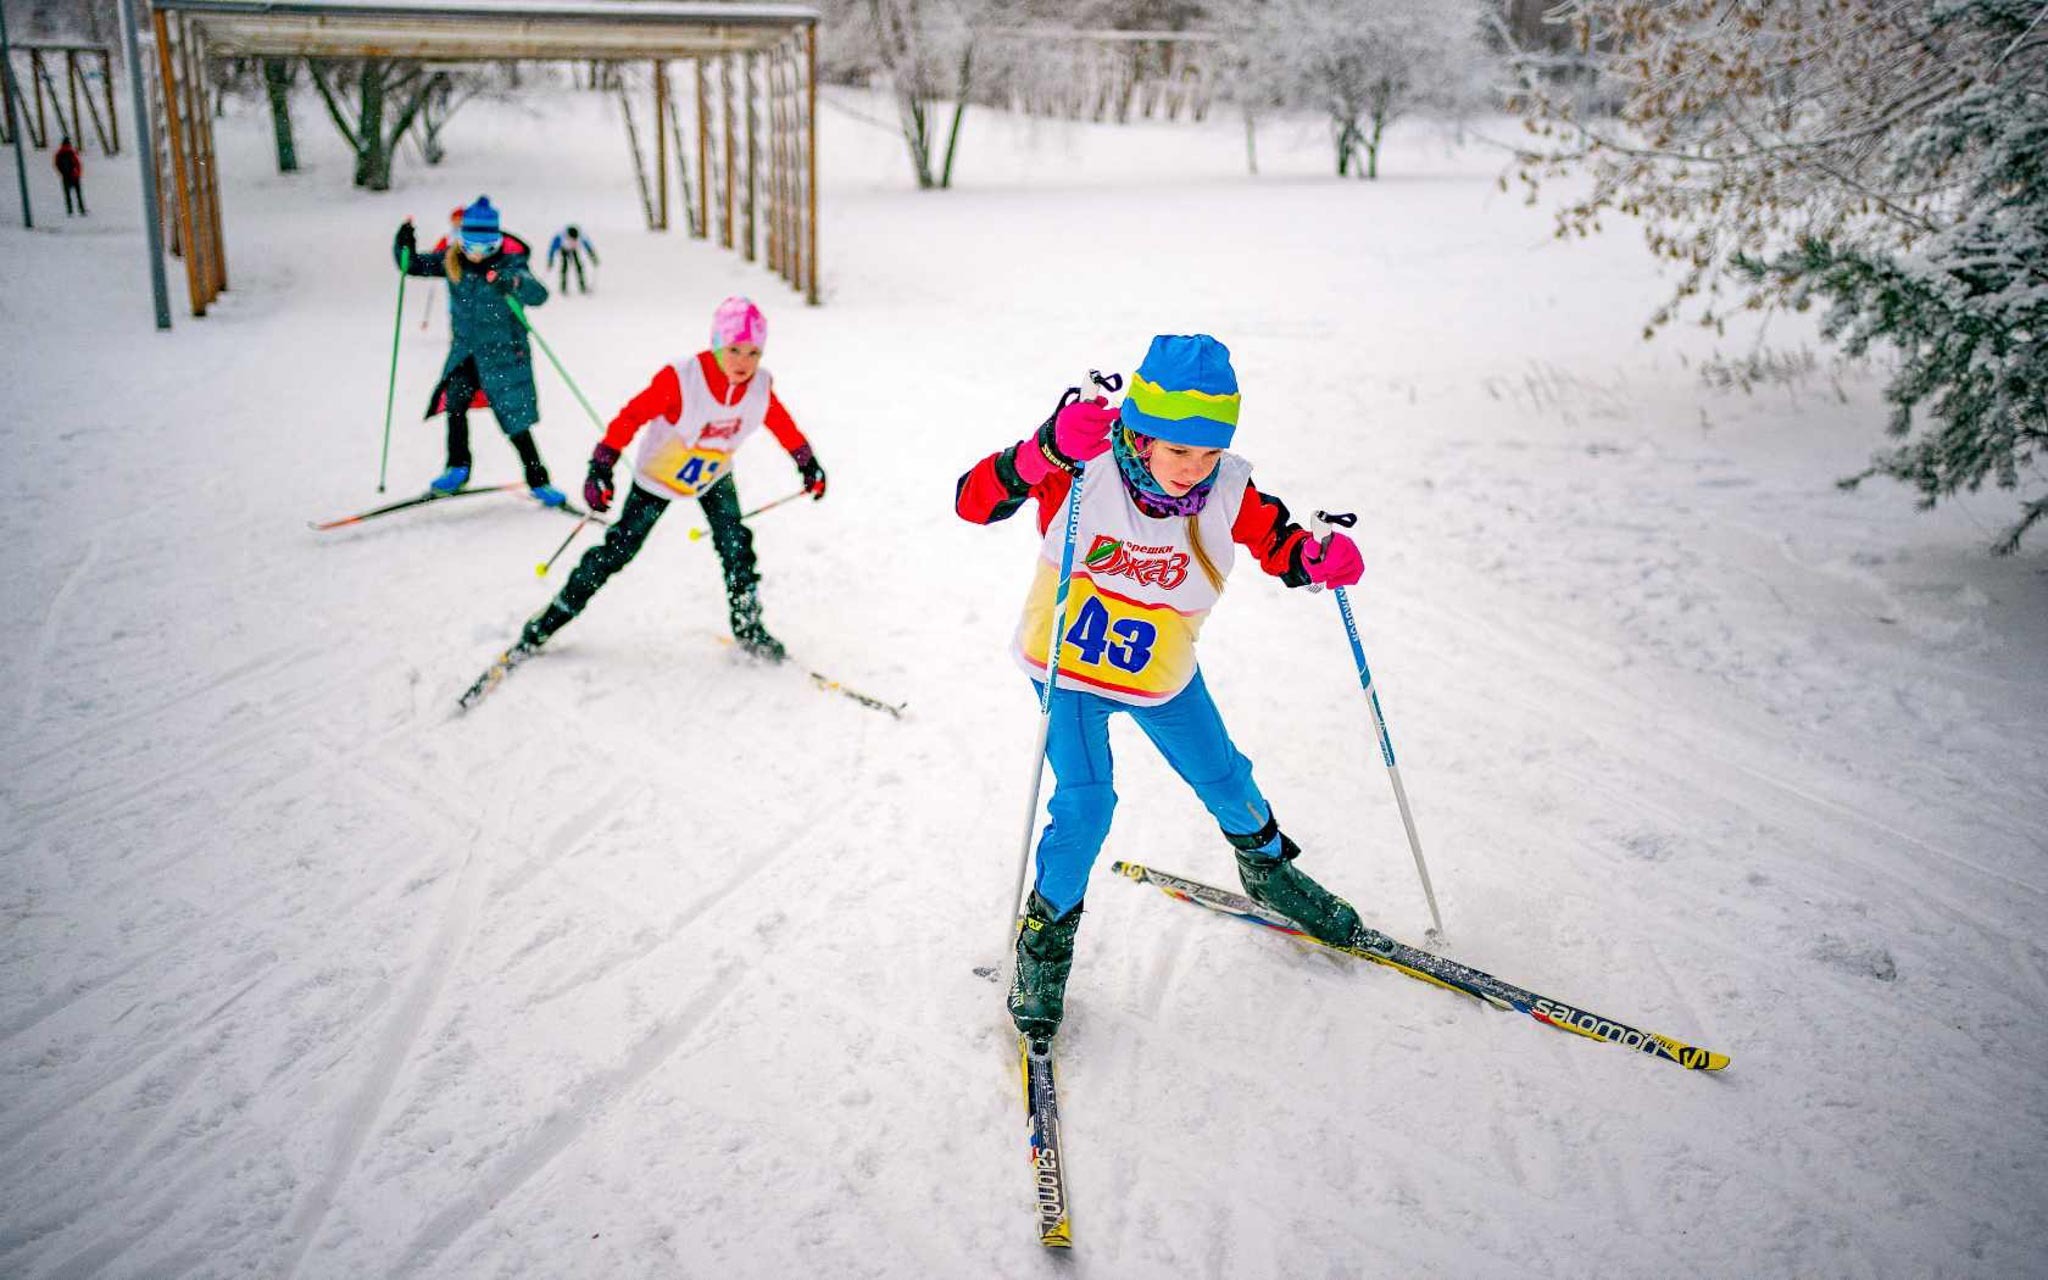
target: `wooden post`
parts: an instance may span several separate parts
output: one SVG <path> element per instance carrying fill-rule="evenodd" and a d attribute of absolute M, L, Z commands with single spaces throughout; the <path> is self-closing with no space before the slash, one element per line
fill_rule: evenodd
<path fill-rule="evenodd" d="M 733 82 L 733 57 L 728 51 L 720 60 L 723 134 L 722 177 L 723 216 L 721 226 L 721 246 L 727 249 L 734 248 L 735 169 L 736 137 Z"/>
<path fill-rule="evenodd" d="M 170 254 L 182 260 L 184 256 L 182 236 L 176 213 L 175 197 L 166 185 L 167 177 L 171 172 L 168 142 L 170 131 L 164 87 L 160 73 L 149 78 L 150 105 L 157 127 L 144 133 L 152 148 L 151 164 L 156 190 L 156 203 L 164 240 Z M 138 65 L 134 74 L 143 74 Z"/>
<path fill-rule="evenodd" d="M 202 130 L 205 162 L 203 173 L 210 218 L 210 260 L 213 268 L 216 294 L 228 290 L 228 278 L 225 263 L 225 238 L 220 196 L 219 171 L 215 145 L 213 114 L 205 109 L 207 93 L 206 84 L 207 57 L 203 36 L 194 40 L 193 53 L 196 65 L 194 80 L 202 110 L 195 120 Z"/>
<path fill-rule="evenodd" d="M 205 161 L 200 143 L 204 103 L 203 86 L 198 85 L 192 55 L 192 39 L 189 23 L 182 13 L 174 16 L 178 39 L 175 51 L 179 64 L 181 111 L 184 118 L 185 138 L 192 194 L 192 224 L 195 258 L 201 269 L 200 277 L 203 295 L 209 306 L 215 295 L 210 212 L 206 196 Z"/>
<path fill-rule="evenodd" d="M 30 77 L 34 91 L 36 124 L 35 135 L 38 148 L 44 148 L 48 146 L 47 126 L 45 112 L 43 83 L 43 68 L 40 50 L 30 49 Z"/>
<path fill-rule="evenodd" d="M 803 192 L 805 185 L 803 162 L 809 146 L 809 131 L 803 127 L 803 61 L 798 57 L 804 52 L 801 42 L 794 38 L 788 50 L 788 112 L 791 116 L 791 164 L 788 168 L 788 287 L 803 294 L 803 261 L 810 254 L 803 242 Z"/>
<path fill-rule="evenodd" d="M 153 8 L 152 18 L 156 40 L 159 70 L 167 122 L 166 134 L 169 140 L 181 245 L 185 246 L 184 259 L 192 313 L 196 318 L 205 316 L 206 304 L 202 291 L 197 255 L 193 250 L 191 203 L 177 101 L 177 78 L 170 44 L 166 11 Z"/>
<path fill-rule="evenodd" d="M 111 52 L 103 49 L 100 56 L 104 93 L 107 110 L 107 122 L 112 144 L 111 154 L 119 154 L 121 147 L 114 91 L 112 83 Z M 131 69 L 131 74 L 141 74 L 138 70 Z"/>
<path fill-rule="evenodd" d="M 704 239 L 709 237 L 709 181 L 708 166 L 709 144 L 707 79 L 703 59 L 700 55 L 694 60 L 697 130 L 698 200 L 697 238 Z"/>
<path fill-rule="evenodd" d="M 668 87 L 665 61 L 656 58 L 653 65 L 655 101 L 656 155 L 656 182 L 658 190 L 656 224 L 657 228 L 664 231 L 669 229 L 669 197 L 667 131 L 668 126 L 667 109 Z"/>
<path fill-rule="evenodd" d="M 768 65 L 765 70 L 768 83 L 768 270 L 782 275 L 782 47 L 778 46 L 768 50 Z"/>
<path fill-rule="evenodd" d="M 797 236 L 799 217 L 797 202 L 799 147 L 797 89 L 795 58 L 797 45 L 793 36 L 779 47 L 778 55 L 781 71 L 784 124 L 782 141 L 781 226 L 782 251 L 781 258 L 781 274 L 793 289 L 800 287 L 797 264 L 799 259 Z"/>
<path fill-rule="evenodd" d="M 78 75 L 76 50 L 65 50 L 65 62 L 67 77 L 67 90 L 70 102 L 72 127 L 75 132 L 75 145 L 82 151 L 85 144 L 82 126 L 83 122 L 80 110 L 78 90 Z"/>
<path fill-rule="evenodd" d="M 818 146 L 816 123 L 816 89 L 817 39 L 816 24 L 805 27 L 805 128 L 807 143 L 805 190 L 806 205 L 805 260 L 807 275 L 805 290 L 807 303 L 814 306 L 820 304 L 818 252 L 818 196 L 817 192 Z"/>
<path fill-rule="evenodd" d="M 757 134 L 756 53 L 750 50 L 744 54 L 743 71 L 745 86 L 745 185 L 743 205 L 745 219 L 743 245 L 743 255 L 746 261 L 755 261 L 757 256 L 757 234 L 756 199 L 758 187 L 757 168 L 758 151 Z"/>
<path fill-rule="evenodd" d="M 207 115 L 206 91 L 199 72 L 190 20 L 182 13 L 178 17 L 180 72 L 183 78 L 182 93 L 193 196 L 192 226 L 200 264 L 202 289 L 208 305 L 217 295 L 217 251 L 207 175 L 211 166 L 202 144 Z"/>

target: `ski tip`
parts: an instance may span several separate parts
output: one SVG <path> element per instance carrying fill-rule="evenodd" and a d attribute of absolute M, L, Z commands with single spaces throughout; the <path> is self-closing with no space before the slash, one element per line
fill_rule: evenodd
<path fill-rule="evenodd" d="M 1147 869 L 1141 865 L 1118 860 L 1113 863 L 1112 868 L 1113 873 L 1136 881 L 1144 879 Z"/>

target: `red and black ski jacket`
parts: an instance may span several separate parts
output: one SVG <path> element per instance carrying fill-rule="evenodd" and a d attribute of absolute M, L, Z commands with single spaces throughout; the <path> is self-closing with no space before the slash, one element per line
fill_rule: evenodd
<path fill-rule="evenodd" d="M 1027 484 L 1016 470 L 1016 444 L 985 457 L 959 479 L 956 485 L 956 512 L 962 519 L 985 526 L 1010 518 L 1028 498 L 1037 500 L 1037 527 L 1042 536 L 1067 501 L 1073 477 L 1055 468 L 1036 486 Z M 1232 533 L 1233 540 L 1253 553 L 1263 570 L 1291 587 L 1306 586 L 1310 581 L 1300 557 L 1311 538 L 1307 531 L 1290 521 L 1286 504 L 1248 484 Z"/>

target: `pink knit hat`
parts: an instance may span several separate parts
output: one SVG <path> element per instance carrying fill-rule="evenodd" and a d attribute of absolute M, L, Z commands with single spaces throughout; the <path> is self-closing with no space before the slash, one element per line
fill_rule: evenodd
<path fill-rule="evenodd" d="M 723 300 L 715 310 L 711 328 L 711 345 L 714 350 L 744 343 L 760 346 L 765 345 L 767 327 L 764 315 L 752 301 L 742 296 L 733 296 Z"/>

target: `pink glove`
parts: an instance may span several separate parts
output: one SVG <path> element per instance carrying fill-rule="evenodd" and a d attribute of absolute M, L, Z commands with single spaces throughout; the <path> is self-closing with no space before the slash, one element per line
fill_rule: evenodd
<path fill-rule="evenodd" d="M 1050 422 L 1019 444 L 1015 455 L 1018 474 L 1027 484 L 1038 485 L 1059 463 L 1047 454 L 1048 447 L 1063 460 L 1076 466 L 1098 457 L 1110 450 L 1109 434 L 1119 412 L 1103 398 L 1079 401 L 1062 407 Z"/>
<path fill-rule="evenodd" d="M 1301 557 L 1303 566 L 1311 582 L 1317 585 L 1330 588 L 1351 587 L 1360 581 L 1363 568 L 1362 557 L 1354 542 L 1342 532 L 1333 531 L 1323 545 L 1319 546 L 1311 539 L 1304 548 Z"/>

